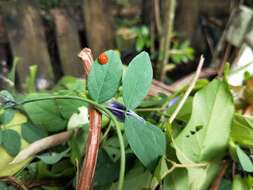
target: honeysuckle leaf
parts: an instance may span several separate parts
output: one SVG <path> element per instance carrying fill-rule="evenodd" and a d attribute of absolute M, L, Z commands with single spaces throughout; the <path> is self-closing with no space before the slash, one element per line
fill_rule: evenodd
<path fill-rule="evenodd" d="M 223 157 L 225 152 L 228 145 L 232 119 L 234 111 L 234 107 L 232 97 L 227 87 L 227 84 L 223 81 L 218 80 L 214 80 L 202 89 L 196 93 L 193 99 L 192 110 L 191 118 L 187 125 L 178 136 L 174 139 L 174 145 L 176 152 L 178 158 L 181 163 L 187 164 L 201 163 L 211 161 L 219 161 Z M 197 169 L 188 169 L 190 184 L 194 183 L 194 186 L 196 190 L 201 188 L 203 182 L 207 180 L 206 176 L 208 171 L 201 168 Z M 196 178 L 199 178 L 198 183 L 196 183 Z"/>
<path fill-rule="evenodd" d="M 153 74 L 151 62 L 148 53 L 144 52 L 143 52 L 134 57 L 133 59 L 130 63 L 126 72 L 123 79 L 123 99 L 125 104 L 128 109 L 133 109 L 137 107 L 141 102 L 147 94 L 152 82 Z"/>
<path fill-rule="evenodd" d="M 100 64 L 96 59 L 93 64 L 90 72 L 88 76 L 88 92 L 91 98 L 97 102 L 102 103 L 112 98 L 115 94 L 116 93 L 119 86 L 123 70 L 122 65 L 122 64 L 119 53 L 115 51 L 111 50 L 105 52 L 105 53 L 108 57 L 108 62 L 105 64 Z"/>

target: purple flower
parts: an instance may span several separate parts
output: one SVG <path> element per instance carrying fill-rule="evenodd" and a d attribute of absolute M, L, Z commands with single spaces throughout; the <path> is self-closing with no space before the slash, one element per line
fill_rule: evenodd
<path fill-rule="evenodd" d="M 110 101 L 107 103 L 107 107 L 106 105 L 107 109 L 108 109 L 114 114 L 119 121 L 124 121 L 125 119 L 125 113 L 127 110 L 125 106 L 115 101 Z"/>
<path fill-rule="evenodd" d="M 166 107 L 167 109 L 174 105 L 177 101 L 179 98 L 177 95 L 176 97 L 175 97 L 169 101 L 169 102 Z"/>
<path fill-rule="evenodd" d="M 140 120 L 143 120 L 144 122 L 144 119 L 138 115 L 133 111 L 131 110 L 127 110 L 127 108 L 125 106 L 118 102 L 114 101 L 110 101 L 108 102 L 106 107 L 114 114 L 119 121 L 124 122 L 125 118 L 125 114 L 129 115 L 127 116 L 132 116 Z"/>

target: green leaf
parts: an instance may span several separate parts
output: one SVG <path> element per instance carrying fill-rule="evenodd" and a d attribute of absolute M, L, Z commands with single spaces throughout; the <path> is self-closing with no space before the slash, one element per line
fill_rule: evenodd
<path fill-rule="evenodd" d="M 164 189 L 182 190 L 190 189 L 188 181 L 187 170 L 183 168 L 180 168 L 176 169 L 165 178 L 164 183 Z"/>
<path fill-rule="evenodd" d="M 67 90 L 71 92 L 77 92 L 81 93 L 85 92 L 86 86 L 86 81 L 83 79 L 76 78 L 71 76 L 65 76 L 61 78 L 59 82 L 58 82 L 54 88 L 55 91 L 60 90 Z"/>
<path fill-rule="evenodd" d="M 228 91 L 226 83 L 218 80 L 214 80 L 205 87 L 196 93 L 193 99 L 193 108 L 191 117 L 189 122 L 187 125 L 177 137 L 175 140 L 175 145 L 177 152 L 177 156 L 182 163 L 209 161 L 213 159 L 218 160 L 223 156 L 228 145 L 231 123 L 234 110 L 233 101 L 230 92 Z"/>
<path fill-rule="evenodd" d="M 37 65 L 33 65 L 29 67 L 29 75 L 26 79 L 25 85 L 26 89 L 26 91 L 30 93 L 35 92 L 36 86 L 36 78 L 38 66 Z"/>
<path fill-rule="evenodd" d="M 91 98 L 99 103 L 102 103 L 112 98 L 116 93 L 121 79 L 122 73 L 122 65 L 119 53 L 115 51 L 111 50 L 105 52 L 105 53 L 108 57 L 108 63 L 104 64 L 100 64 L 96 59 L 93 64 L 90 72 L 88 76 L 88 91 Z"/>
<path fill-rule="evenodd" d="M 221 184 L 219 188 L 219 190 L 231 190 L 232 186 L 231 181 L 229 180 L 223 179 L 221 182 Z"/>
<path fill-rule="evenodd" d="M 116 180 L 118 176 L 119 170 L 119 162 L 115 163 L 112 161 L 106 153 L 105 151 L 101 150 L 98 155 L 98 157 L 95 174 L 93 182 L 94 187 L 95 186 L 99 186 L 109 184 Z"/>
<path fill-rule="evenodd" d="M 84 126 L 80 132 L 76 134 L 73 134 L 73 135 L 70 141 L 69 140 L 69 145 L 71 149 L 70 156 L 72 162 L 75 164 L 77 159 L 79 162 L 80 163 L 85 150 L 84 149 L 85 146 L 87 141 L 88 136 L 88 132 L 89 128 L 86 126 Z"/>
<path fill-rule="evenodd" d="M 147 94 L 152 82 L 153 73 L 150 59 L 148 53 L 144 52 L 138 54 L 130 63 L 127 70 L 127 71 L 123 79 L 123 99 L 125 104 L 128 109 L 133 109 L 137 107 L 141 102 Z"/>
<path fill-rule="evenodd" d="M 246 116 L 235 113 L 233 119 L 231 133 L 231 137 L 233 141 L 240 145 L 245 146 L 253 147 L 253 117 L 251 116 Z"/>
<path fill-rule="evenodd" d="M 13 118 L 15 113 L 15 110 L 11 109 L 8 109 L 4 111 L 0 116 L 0 124 L 6 124 L 10 122 Z"/>
<path fill-rule="evenodd" d="M 251 160 L 245 152 L 238 146 L 236 148 L 236 152 L 241 165 L 243 169 L 244 170 L 248 172 L 253 172 L 253 164 Z"/>
<path fill-rule="evenodd" d="M 166 142 L 164 133 L 158 128 L 142 120 L 140 120 L 132 116 L 126 116 L 125 123 L 124 122 L 125 132 L 126 136 L 131 148 L 135 154 L 144 165 L 144 166 L 148 167 L 152 167 L 160 156 L 164 155 L 166 150 Z"/>
<path fill-rule="evenodd" d="M 21 138 L 19 134 L 16 131 L 8 129 L 7 130 L 3 130 L 2 133 L 2 145 L 9 155 L 14 156 L 16 156 L 20 150 L 21 146 Z"/>
<path fill-rule="evenodd" d="M 3 133 L 1 129 L 0 130 L 0 146 L 2 144 L 3 140 Z"/>
<path fill-rule="evenodd" d="M 144 46 L 145 46 L 145 42 L 143 37 L 141 36 L 140 35 L 137 39 L 136 44 L 136 50 L 139 51 L 143 50 Z"/>
<path fill-rule="evenodd" d="M 170 174 L 168 173 L 173 171 L 172 170 L 170 171 L 168 167 L 166 157 L 164 156 L 162 156 L 157 165 L 155 169 L 153 179 L 152 177 L 151 189 L 156 189 L 157 187 L 162 181 L 166 176 L 166 175 Z"/>
<path fill-rule="evenodd" d="M 240 177 L 242 176 L 236 175 L 233 179 L 232 190 L 248 190 L 249 188 L 246 182 L 243 178 Z"/>
<path fill-rule="evenodd" d="M 188 97 L 188 99 L 186 101 L 184 105 L 177 115 L 176 119 L 186 122 L 189 121 L 190 115 L 191 115 L 192 107 L 192 102 L 193 98 L 192 97 Z M 176 101 L 175 104 L 174 104 L 170 107 L 169 108 L 166 112 L 167 112 L 167 114 L 171 116 L 177 107 L 180 101 L 179 101 L 180 99 Z"/>
<path fill-rule="evenodd" d="M 232 97 L 227 87 L 227 85 L 224 81 L 214 80 L 195 94 L 193 100 L 191 117 L 188 124 L 176 138 L 174 141 L 174 145 L 178 159 L 182 163 L 187 164 L 201 163 L 211 161 L 213 162 L 221 160 L 225 153 L 228 146 L 229 136 L 234 109 Z M 213 166 L 209 166 L 208 170 L 200 168 L 188 168 L 189 178 L 189 182 L 196 190 L 201 188 L 203 185 L 207 186 L 206 180 L 210 182 L 210 180 L 218 170 L 217 164 L 213 164 Z M 209 175 L 211 172 L 213 175 Z"/>
<path fill-rule="evenodd" d="M 11 80 L 15 85 L 15 77 L 17 64 L 21 62 L 19 62 L 20 60 L 20 58 L 16 57 L 15 57 L 13 61 L 11 70 L 8 75 L 8 79 Z"/>
<path fill-rule="evenodd" d="M 68 149 L 64 151 L 59 153 L 51 152 L 53 153 L 45 153 L 41 155 L 37 156 L 38 158 L 44 162 L 44 163 L 49 164 L 51 165 L 56 163 L 60 161 L 62 158 L 66 157 L 70 149 Z"/>
<path fill-rule="evenodd" d="M 67 120 L 71 117 L 74 112 L 78 112 L 78 108 L 79 108 L 83 106 L 87 106 L 87 104 L 83 102 L 75 100 L 58 99 L 56 100 L 55 101 L 59 111 L 63 118 Z"/>
<path fill-rule="evenodd" d="M 120 149 L 119 142 L 117 137 L 112 137 L 110 138 L 103 143 L 103 147 L 102 147 L 110 158 L 111 160 L 115 162 L 120 159 Z M 126 147 L 126 143 L 124 143 L 125 145 Z"/>
<path fill-rule="evenodd" d="M 63 159 L 65 160 L 62 160 L 53 165 L 47 165 L 43 162 L 41 161 L 37 162 L 37 169 L 38 167 L 37 174 L 37 178 L 56 178 L 63 177 L 70 177 L 68 178 L 73 177 L 76 171 L 75 170 L 70 162 L 71 161 L 67 159 Z"/>
<path fill-rule="evenodd" d="M 40 101 L 24 104 L 24 109 L 26 113 L 27 113 L 29 117 L 35 125 L 45 128 L 48 132 L 57 132 L 64 129 L 66 127 L 67 121 L 63 118 L 55 101 L 53 100 L 46 100 L 44 101 Z"/>
<path fill-rule="evenodd" d="M 135 165 L 132 170 L 130 170 L 127 174 L 125 178 L 124 189 L 127 190 L 140 190 L 149 189 L 151 183 L 152 177 L 152 175 L 149 170 L 144 170 L 146 169 L 139 165 Z"/>
<path fill-rule="evenodd" d="M 5 90 L 1 90 L 3 91 L 0 91 L 0 97 L 6 101 L 15 101 L 14 97 L 12 95 L 9 91 Z"/>
<path fill-rule="evenodd" d="M 22 124 L 21 128 L 21 132 L 22 136 L 27 142 L 32 143 L 38 140 L 47 136 L 47 133 L 44 128 L 39 127 L 34 125 L 30 122 L 29 122 Z"/>

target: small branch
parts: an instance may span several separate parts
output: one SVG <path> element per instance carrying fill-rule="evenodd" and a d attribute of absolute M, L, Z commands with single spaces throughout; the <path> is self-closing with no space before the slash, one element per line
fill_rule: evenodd
<path fill-rule="evenodd" d="M 226 160 L 225 160 L 223 161 L 222 162 L 222 166 L 217 176 L 216 177 L 216 178 L 211 187 L 210 190 L 218 190 L 222 179 L 225 174 L 226 170 L 228 166 L 228 164 Z"/>
<path fill-rule="evenodd" d="M 159 108 L 155 107 L 153 108 L 139 108 L 134 110 L 137 112 L 153 112 L 151 111 L 155 112 L 154 111 L 160 112 L 158 111 L 162 111 L 165 109 L 160 107 Z"/>
<path fill-rule="evenodd" d="M 34 143 L 31 144 L 25 149 L 20 152 L 19 153 L 10 164 L 13 164 L 18 163 L 36 155 L 37 154 L 43 151 L 58 145 L 63 143 L 67 141 L 71 136 L 73 132 L 74 131 L 66 131 L 53 135 L 49 136 L 34 142 Z"/>
<path fill-rule="evenodd" d="M 184 95 L 182 99 L 179 103 L 179 104 L 176 109 L 171 116 L 169 120 L 169 123 L 172 124 L 172 123 L 183 106 L 188 97 L 193 89 L 197 81 L 200 74 L 201 70 L 203 66 L 204 60 L 203 56 L 201 56 L 200 59 L 199 63 L 195 76 L 194 76 L 192 81 L 190 85 Z"/>
<path fill-rule="evenodd" d="M 176 0 L 169 0 L 169 5 L 168 14 L 166 20 L 165 27 L 168 27 L 166 28 L 165 29 L 165 33 L 166 31 L 163 47 L 160 51 L 164 52 L 164 56 L 163 59 L 160 64 L 160 77 L 161 81 L 164 81 L 166 75 L 165 66 L 168 62 L 170 55 L 171 37 L 173 31 L 174 19 L 175 14 Z"/>
<path fill-rule="evenodd" d="M 160 15 L 160 1 L 158 0 L 154 0 L 154 6 L 155 20 L 156 27 L 159 35 L 161 34 L 162 29 Z"/>
<path fill-rule="evenodd" d="M 203 167 L 207 167 L 209 163 L 193 163 L 179 164 L 174 161 L 167 158 L 165 159 L 173 165 L 171 166 L 174 166 L 176 168 L 194 168 Z"/>

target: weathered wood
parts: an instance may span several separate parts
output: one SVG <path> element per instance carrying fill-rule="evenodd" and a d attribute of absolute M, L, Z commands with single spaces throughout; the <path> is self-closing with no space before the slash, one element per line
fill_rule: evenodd
<path fill-rule="evenodd" d="M 44 31 L 42 23 L 39 15 L 37 10 L 31 4 L 24 0 L 25 1 L 9 2 L 1 3 L 2 8 L 3 6 L 5 24 L 9 39 L 13 56 L 21 58 L 20 62 L 17 66 L 18 77 L 22 88 L 24 87 L 23 85 L 29 73 L 29 66 L 34 64 L 38 65 L 38 74 L 37 79 L 38 85 L 44 88 L 50 86 L 53 82 L 53 74 L 50 62 L 50 58 L 48 53 Z"/>
<path fill-rule="evenodd" d="M 196 30 L 198 21 L 199 11 L 199 0 L 190 0 L 192 1 L 186 0 L 178 0 L 177 3 L 177 9 L 175 26 L 175 30 L 180 32 L 181 36 L 183 40 L 187 40 L 192 39 Z"/>
<path fill-rule="evenodd" d="M 54 19 L 56 35 L 56 39 L 57 41 L 60 59 L 63 73 L 66 75 L 72 75 L 78 77 L 82 76 L 82 69 L 80 62 L 79 58 L 77 56 L 77 52 L 79 52 L 81 48 L 80 44 L 79 39 L 77 28 L 74 23 L 72 19 L 68 16 L 66 11 L 62 9 L 55 9 L 51 11 L 51 13 Z"/>
<path fill-rule="evenodd" d="M 110 1 L 98 0 L 84 0 L 83 7 L 85 24 L 86 36 L 88 41 L 88 45 L 90 49 L 91 48 L 94 54 L 96 58 L 100 52 L 107 50 L 105 49 L 113 48 L 113 40 L 114 36 L 113 21 L 112 11 L 110 9 Z"/>
<path fill-rule="evenodd" d="M 232 19 L 226 35 L 226 40 L 233 45 L 239 48 L 242 44 L 244 40 L 246 33 L 249 32 L 249 31 L 253 25 L 253 10 L 247 7 L 243 6 L 241 6 L 235 13 Z"/>
<path fill-rule="evenodd" d="M 177 9 L 175 19 L 176 17 L 175 27 L 175 31 L 179 32 L 181 34 L 180 36 L 182 40 L 189 40 L 194 48 L 201 52 L 205 50 L 207 45 L 205 41 L 205 36 L 203 36 L 203 34 L 201 30 L 200 19 L 201 16 L 218 18 L 221 19 L 226 22 L 230 13 L 231 9 L 230 4 L 233 1 L 229 0 L 222 0 L 224 1 L 216 0 L 177 0 Z"/>
<path fill-rule="evenodd" d="M 0 89 L 4 89 L 6 88 L 6 84 L 5 77 L 6 77 L 8 72 L 7 59 L 6 42 L 6 34 L 7 36 L 3 22 L 3 18 L 4 17 L 0 16 Z"/>

